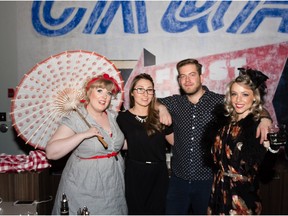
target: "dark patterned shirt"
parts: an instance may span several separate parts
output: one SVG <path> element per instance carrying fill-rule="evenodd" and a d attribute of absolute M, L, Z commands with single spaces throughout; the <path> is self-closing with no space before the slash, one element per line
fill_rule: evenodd
<path fill-rule="evenodd" d="M 191 103 L 186 95 L 175 95 L 159 99 L 159 101 L 165 105 L 169 111 L 173 119 L 174 135 L 174 145 L 172 148 L 173 159 L 172 157 L 172 171 L 176 176 L 185 180 L 208 180 L 213 178 L 212 171 L 209 166 L 205 165 L 203 145 L 206 145 L 202 141 L 207 125 L 216 119 L 214 112 L 216 106 L 223 104 L 224 100 L 224 95 L 222 95 L 209 91 L 207 87 L 203 86 L 205 92 L 197 104 Z"/>

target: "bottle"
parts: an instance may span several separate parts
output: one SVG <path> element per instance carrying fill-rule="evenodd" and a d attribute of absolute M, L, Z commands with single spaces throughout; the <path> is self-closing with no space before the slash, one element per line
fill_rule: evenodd
<path fill-rule="evenodd" d="M 84 206 L 82 211 L 82 215 L 90 215 L 90 213 L 87 207 L 88 206 Z"/>
<path fill-rule="evenodd" d="M 276 124 L 269 127 L 267 136 L 269 141 L 270 141 L 271 147 L 275 148 L 276 147 L 280 148 L 280 146 L 285 146 L 287 142 L 287 138 L 286 125 L 284 124 L 279 124 L 281 125 Z"/>
<path fill-rule="evenodd" d="M 88 206 L 84 206 L 82 210 L 81 209 L 81 208 L 78 209 L 77 214 L 78 215 L 90 215 L 90 213 L 87 207 Z"/>
<path fill-rule="evenodd" d="M 68 200 L 65 193 L 63 193 L 62 196 L 60 211 L 60 214 L 63 215 L 69 215 L 69 209 Z"/>

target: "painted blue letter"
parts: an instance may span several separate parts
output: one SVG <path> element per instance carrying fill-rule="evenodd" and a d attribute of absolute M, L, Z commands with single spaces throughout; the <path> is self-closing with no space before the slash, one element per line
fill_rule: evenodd
<path fill-rule="evenodd" d="M 34 28 L 39 34 L 50 37 L 63 35 L 66 34 L 72 30 L 79 24 L 85 13 L 86 9 L 83 8 L 79 8 L 76 14 L 71 20 L 70 22 L 65 25 L 65 26 L 55 30 L 46 28 L 41 22 L 40 16 L 43 15 L 43 19 L 46 23 L 47 26 L 56 26 L 64 23 L 71 15 L 75 8 L 68 8 L 64 10 L 61 16 L 57 19 L 53 18 L 51 15 L 51 10 L 54 3 L 54 1 L 45 1 L 43 9 L 43 13 L 40 12 L 41 1 L 34 1 L 32 7 L 32 23 L 34 27 Z"/>

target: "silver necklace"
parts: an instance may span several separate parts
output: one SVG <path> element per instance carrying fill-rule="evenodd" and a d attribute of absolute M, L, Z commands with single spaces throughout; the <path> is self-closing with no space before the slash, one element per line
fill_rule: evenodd
<path fill-rule="evenodd" d="M 142 118 L 137 115 L 136 114 L 135 119 L 141 123 L 147 122 L 146 121 L 148 117 L 147 115 L 145 118 Z"/>

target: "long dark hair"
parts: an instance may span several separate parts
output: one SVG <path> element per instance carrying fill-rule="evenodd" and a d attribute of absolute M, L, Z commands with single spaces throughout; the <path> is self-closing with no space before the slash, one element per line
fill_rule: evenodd
<path fill-rule="evenodd" d="M 155 93 L 151 101 L 151 102 L 148 106 L 148 117 L 145 123 L 145 126 L 148 136 L 152 135 L 157 131 L 161 132 L 163 130 L 164 126 L 160 123 L 159 118 L 159 114 L 157 110 L 155 108 Z M 133 79 L 133 80 L 131 84 L 129 92 L 130 108 L 134 107 L 135 105 L 135 101 L 133 96 L 132 93 L 135 87 L 139 80 L 143 79 L 148 80 L 152 83 L 153 88 L 154 90 L 154 82 L 152 78 L 149 74 L 143 73 L 138 75 Z"/>

